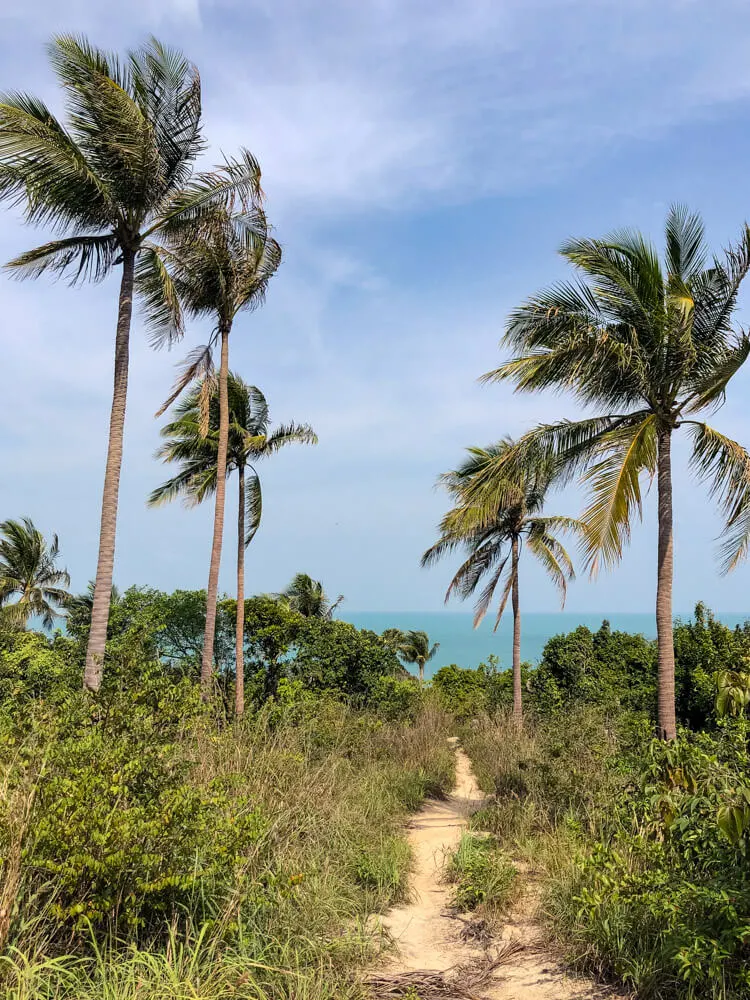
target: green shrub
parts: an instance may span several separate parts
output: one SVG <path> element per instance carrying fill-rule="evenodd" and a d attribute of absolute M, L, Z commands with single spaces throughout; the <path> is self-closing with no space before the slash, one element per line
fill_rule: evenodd
<path fill-rule="evenodd" d="M 393 676 L 380 676 L 373 686 L 367 704 L 381 716 L 390 721 L 399 721 L 408 722 L 414 719 L 423 702 L 423 695 L 416 679 L 403 679 Z"/>
<path fill-rule="evenodd" d="M 402 901 L 407 894 L 411 855 L 408 845 L 401 836 L 387 836 L 380 839 L 378 844 L 372 845 L 360 853 L 354 864 L 354 877 L 357 884 L 373 891 L 379 901 L 394 902 Z"/>
<path fill-rule="evenodd" d="M 453 899 L 454 905 L 461 911 L 474 910 L 481 905 L 485 911 L 499 912 L 506 908 L 512 897 L 516 886 L 517 870 L 499 848 L 498 841 L 494 837 L 471 832 L 463 834 L 456 851 L 449 860 L 445 874 L 448 881 L 454 884 Z"/>

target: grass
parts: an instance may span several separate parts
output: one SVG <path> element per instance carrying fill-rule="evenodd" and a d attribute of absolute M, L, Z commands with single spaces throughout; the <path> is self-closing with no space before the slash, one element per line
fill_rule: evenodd
<path fill-rule="evenodd" d="M 457 848 L 446 866 L 445 877 L 453 886 L 453 903 L 459 911 L 473 911 L 481 907 L 484 915 L 495 916 L 506 910 L 514 895 L 517 885 L 517 869 L 501 850 L 497 839 L 490 835 L 480 835 L 474 832 L 466 832 L 462 836 Z"/>
<path fill-rule="evenodd" d="M 318 706 L 313 714 L 285 723 L 254 717 L 232 731 L 188 726 L 181 737 L 191 785 L 200 790 L 221 788 L 234 823 L 247 822 L 253 831 L 235 862 L 231 884 L 204 880 L 196 890 L 203 898 L 171 913 L 168 927 L 149 938 L 117 939 L 113 936 L 59 930 L 50 898 L 35 892 L 34 871 L 16 864 L 0 867 L 0 900 L 8 879 L 19 889 L 0 963 L 1 995 L 10 1000 L 222 1000 L 230 997 L 240 1000 L 346 1000 L 363 995 L 357 972 L 371 956 L 376 943 L 368 916 L 405 897 L 411 857 L 401 830 L 403 820 L 428 795 L 443 794 L 453 783 L 453 755 L 446 743 L 446 718 L 428 708 L 411 725 L 397 725 L 332 703 Z M 33 854 L 33 822 L 23 849 Z"/>

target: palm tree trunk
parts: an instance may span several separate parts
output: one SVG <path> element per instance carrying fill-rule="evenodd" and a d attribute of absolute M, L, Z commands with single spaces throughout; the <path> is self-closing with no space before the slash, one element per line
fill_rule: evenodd
<path fill-rule="evenodd" d="M 422 687 L 424 683 L 424 674 L 425 664 L 422 660 L 418 663 L 419 675 L 419 683 Z"/>
<path fill-rule="evenodd" d="M 514 537 L 512 543 L 512 598 L 513 620 L 513 651 L 512 658 L 513 680 L 513 715 L 516 725 L 521 728 L 523 720 L 521 671 L 521 622 L 519 596 L 519 538 Z"/>
<path fill-rule="evenodd" d="M 121 465 L 129 367 L 129 340 L 131 323 L 134 280 L 135 251 L 123 250 L 123 266 L 119 298 L 115 349 L 114 382 L 101 514 L 98 558 L 89 635 L 84 672 L 84 687 L 92 691 L 98 691 L 102 682 L 113 574 Z"/>
<path fill-rule="evenodd" d="M 676 738 L 675 693 L 675 669 L 672 606 L 673 572 L 673 517 L 671 455 L 671 429 L 659 431 L 658 440 L 658 564 L 656 608 L 657 643 L 658 653 L 658 728 L 660 737 L 666 741 Z"/>
<path fill-rule="evenodd" d="M 221 337 L 221 353 L 219 379 L 219 408 L 220 414 L 217 465 L 217 473 L 214 524 L 207 595 L 206 616 L 201 672 L 201 689 L 203 700 L 209 700 L 213 692 L 213 674 L 214 644 L 218 591 L 218 584 L 223 535 L 226 485 L 226 472 L 229 426 L 228 384 L 228 349 L 230 324 L 222 324 L 220 331 Z"/>
<path fill-rule="evenodd" d="M 238 469 L 239 479 L 238 536 L 237 561 L 237 600 L 236 623 L 236 672 L 235 695 L 235 713 L 238 718 L 244 714 L 244 570 L 245 548 L 245 491 L 244 466 L 240 465 Z"/>

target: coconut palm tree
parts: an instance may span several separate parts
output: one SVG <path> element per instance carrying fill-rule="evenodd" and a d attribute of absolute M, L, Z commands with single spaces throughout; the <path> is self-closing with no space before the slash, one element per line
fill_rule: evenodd
<path fill-rule="evenodd" d="M 203 433 L 209 433 L 210 400 L 218 383 L 219 422 L 218 427 L 214 525 L 207 592 L 207 609 L 201 672 L 201 686 L 205 699 L 212 689 L 213 653 L 224 518 L 229 420 L 228 380 L 229 374 L 229 339 L 236 316 L 241 311 L 257 308 L 263 302 L 268 284 L 281 262 L 281 247 L 271 236 L 269 225 L 259 204 L 252 211 L 235 215 L 224 209 L 218 209 L 209 217 L 200 219 L 192 231 L 184 231 L 162 248 L 161 260 L 187 313 L 195 317 L 211 317 L 216 323 L 209 343 L 190 352 L 170 396 L 156 415 L 161 415 L 191 382 L 201 379 L 202 394 L 200 403 Z M 213 352 L 217 342 L 221 345 L 218 380 L 214 372 Z"/>
<path fill-rule="evenodd" d="M 244 568 L 245 550 L 258 530 L 262 512 L 261 482 L 254 465 L 258 460 L 266 458 L 290 443 L 317 443 L 317 437 L 309 424 L 282 424 L 269 433 L 270 416 L 266 398 L 259 388 L 246 384 L 236 373 L 229 373 L 227 381 L 229 417 L 229 428 L 226 464 L 226 477 L 237 471 L 238 489 L 236 668 L 235 710 L 238 716 L 244 714 Z M 209 400 L 208 433 L 204 434 L 202 408 L 204 388 L 202 384 L 188 394 L 175 408 L 175 418 L 162 429 L 161 434 L 165 441 L 155 456 L 166 462 L 180 463 L 179 472 L 153 491 L 148 502 L 150 506 L 160 505 L 181 495 L 189 507 L 198 504 L 217 489 L 220 406 L 215 384 Z"/>
<path fill-rule="evenodd" d="M 582 531 L 582 524 L 571 517 L 545 515 L 543 511 L 547 493 L 553 482 L 553 468 L 549 463 L 533 462 L 516 480 L 505 485 L 502 501 L 495 509 L 494 517 L 477 524 L 466 518 L 461 504 L 467 485 L 514 448 L 515 443 L 508 438 L 488 448 L 470 448 L 468 457 L 458 469 L 440 478 L 457 502 L 459 508 L 449 511 L 441 521 L 439 540 L 422 556 L 422 566 L 430 565 L 457 549 L 463 549 L 467 556 L 450 583 L 445 597 L 446 603 L 454 593 L 465 599 L 475 593 L 481 581 L 487 581 L 475 605 L 474 628 L 478 627 L 488 610 L 498 586 L 502 586 L 494 628 L 498 628 L 508 601 L 512 597 L 513 623 L 513 713 L 517 724 L 521 725 L 523 717 L 521 671 L 521 620 L 519 590 L 519 566 L 523 547 L 540 562 L 559 590 L 564 605 L 568 581 L 574 579 L 573 565 L 567 551 L 556 536 L 556 531 Z"/>
<path fill-rule="evenodd" d="M 400 629 L 392 627 L 384 630 L 381 634 L 381 638 L 385 646 L 392 651 L 398 653 L 405 640 L 405 633 Z"/>
<path fill-rule="evenodd" d="M 425 664 L 433 659 L 438 651 L 440 644 L 436 643 L 430 646 L 429 636 L 425 631 L 411 630 L 403 633 L 403 638 L 398 648 L 398 653 L 406 663 L 418 665 L 420 685 L 424 683 L 424 672 Z"/>
<path fill-rule="evenodd" d="M 49 49 L 52 66 L 63 91 L 68 121 L 59 121 L 39 98 L 14 92 L 0 97 L 0 196 L 23 208 L 27 222 L 48 227 L 61 237 L 21 254 L 7 265 L 17 277 L 37 277 L 45 273 L 69 276 L 72 281 L 101 280 L 121 265 L 121 274 L 115 342 L 114 381 L 102 506 L 94 602 L 84 675 L 85 687 L 96 691 L 101 685 L 112 580 L 129 361 L 129 342 L 134 291 L 142 291 L 155 345 L 171 342 L 183 332 L 178 300 L 158 253 L 158 241 L 189 221 L 191 225 L 219 204 L 251 203 L 260 197 L 260 169 L 248 152 L 212 171 L 191 176 L 194 160 L 204 146 L 201 134 L 201 95 L 198 71 L 179 53 L 153 41 L 127 54 L 124 60 L 91 46 L 85 39 L 65 35 L 55 38 Z"/>
<path fill-rule="evenodd" d="M 321 582 L 313 580 L 307 573 L 297 573 L 289 585 L 279 597 L 293 610 L 306 617 L 317 618 L 331 620 L 336 610 L 344 600 L 344 596 L 339 594 L 335 601 L 331 601 L 326 594 Z"/>
<path fill-rule="evenodd" d="M 8 624 L 25 627 L 30 617 L 39 616 L 45 628 L 51 628 L 55 619 L 63 614 L 59 607 L 64 605 L 68 597 L 69 575 L 65 569 L 59 569 L 56 564 L 59 554 L 58 535 L 52 535 L 52 543 L 48 545 L 43 535 L 34 525 L 30 518 L 24 518 L 20 521 L 8 520 L 0 523 L 0 614 Z M 16 596 L 16 602 L 9 603 Z"/>
<path fill-rule="evenodd" d="M 603 239 L 574 239 L 565 244 L 560 252 L 578 271 L 579 281 L 557 285 L 534 296 L 511 314 L 504 341 L 517 355 L 483 378 L 488 381 L 511 381 L 519 391 L 567 390 L 596 413 L 586 419 L 542 425 L 521 439 L 516 450 L 493 463 L 468 497 L 490 517 L 497 505 L 497 490 L 509 477 L 509 465 L 527 466 L 531 455 L 554 457 L 570 475 L 583 470 L 583 481 L 591 493 L 584 515 L 586 560 L 591 569 L 618 561 L 642 506 L 641 478 L 657 479 L 658 519 L 656 615 L 658 643 L 658 715 L 660 735 L 670 740 L 676 735 L 672 606 L 673 534 L 672 439 L 679 430 L 689 434 L 692 445 L 691 468 L 717 498 L 725 520 L 722 568 L 727 572 L 746 556 L 750 539 L 750 456 L 743 446 L 696 418 L 723 405 L 728 384 L 750 354 L 750 337 L 732 325 L 739 289 L 750 268 L 750 228 L 745 226 L 739 243 L 719 257 L 709 258 L 701 218 L 676 205 L 667 215 L 664 259 L 640 233 L 628 230 Z"/>

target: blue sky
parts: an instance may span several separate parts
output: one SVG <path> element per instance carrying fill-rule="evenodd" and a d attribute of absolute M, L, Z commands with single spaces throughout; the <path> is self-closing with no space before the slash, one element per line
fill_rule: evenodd
<path fill-rule="evenodd" d="M 423 572 L 417 564 L 445 504 L 432 487 L 437 475 L 461 459 L 462 448 L 523 430 L 543 418 L 577 413 L 565 399 L 515 396 L 506 388 L 478 386 L 477 376 L 498 364 L 504 318 L 519 300 L 565 273 L 555 249 L 569 235 L 599 235 L 621 225 L 637 225 L 658 240 L 668 204 L 682 199 L 703 213 L 716 249 L 736 237 L 749 212 L 750 6 L 743 0 L 628 0 L 423 0 L 214 0 L 135 0 L 124 6 L 85 0 L 6 0 L 0 15 L 0 87 L 30 90 L 57 101 L 42 45 L 53 31 L 85 32 L 98 44 L 123 49 L 151 33 L 184 49 L 203 74 L 206 134 L 215 153 L 247 144 L 262 161 L 270 214 L 286 254 L 263 311 L 241 318 L 232 337 L 232 367 L 265 390 L 275 419 L 309 421 L 321 436 L 318 447 L 290 449 L 264 467 L 265 521 L 248 554 L 247 591 L 279 590 L 298 568 L 320 578 L 353 609 L 439 609 L 451 565 Z M 93 574 L 111 382 L 116 282 L 73 290 L 44 280 L 22 285 L 0 277 L 3 353 L 0 429 L 0 515 L 30 515 L 45 532 L 58 531 L 64 557 L 78 588 Z M 166 588 L 206 585 L 211 509 L 147 511 L 143 499 L 164 473 L 151 458 L 159 440 L 155 412 L 173 378 L 174 364 L 202 335 L 195 329 L 172 354 L 152 352 L 135 322 L 116 573 L 120 586 L 139 581 Z M 686 610 L 701 597 L 720 610 L 745 610 L 750 567 L 720 580 L 713 561 L 718 522 L 702 489 L 691 482 L 678 449 L 675 607 Z M 650 610 L 655 571 L 654 495 L 621 568 L 571 588 L 568 610 Z M 750 445 L 750 365 L 737 379 L 715 425 Z M 0 254 L 3 259 L 42 239 L 2 208 Z M 552 586 L 531 569 L 523 579 L 527 610 L 549 611 L 559 606 Z M 232 587 L 233 513 L 230 504 L 222 585 Z M 574 492 L 555 499 L 559 509 L 575 514 L 580 505 Z"/>

